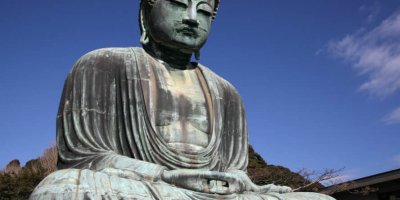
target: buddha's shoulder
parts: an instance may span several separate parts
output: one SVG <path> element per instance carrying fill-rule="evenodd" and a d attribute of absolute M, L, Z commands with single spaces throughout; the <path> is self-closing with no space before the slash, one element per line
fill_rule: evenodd
<path fill-rule="evenodd" d="M 235 86 L 231 83 L 213 71 L 209 68 L 203 65 L 199 64 L 199 66 L 204 74 L 208 80 L 213 82 L 217 84 L 214 85 L 216 85 L 225 93 L 229 93 L 240 97 L 240 95 Z"/>
<path fill-rule="evenodd" d="M 138 47 L 113 47 L 109 48 L 103 48 L 94 50 L 87 53 L 82 56 L 78 60 L 75 64 L 73 70 L 92 69 L 99 69 L 107 71 L 110 70 L 114 70 L 118 68 L 126 66 L 128 63 L 132 63 L 137 59 L 139 52 L 142 52 L 142 48 Z"/>
<path fill-rule="evenodd" d="M 138 51 L 139 47 L 110 47 L 108 48 L 102 48 L 93 50 L 83 55 L 80 59 L 80 60 L 85 59 L 109 59 L 122 58 L 131 56 L 133 52 Z"/>

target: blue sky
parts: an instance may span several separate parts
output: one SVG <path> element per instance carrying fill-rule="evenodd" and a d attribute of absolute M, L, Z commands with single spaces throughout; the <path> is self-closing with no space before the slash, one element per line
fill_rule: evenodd
<path fill-rule="evenodd" d="M 342 177 L 351 179 L 400 168 L 400 2 L 396 0 L 358 0 L 346 1 L 328 0 L 324 1 L 316 0 L 301 1 L 293 0 L 222 0 L 218 16 L 214 24 L 207 44 L 202 50 L 201 62 L 235 85 L 241 94 L 245 104 L 249 129 L 250 142 L 268 163 L 288 167 L 294 171 L 304 168 L 315 170 L 326 168 L 345 168 Z M 2 0 L 0 4 L 0 128 L 0 169 L 13 159 L 20 159 L 22 163 L 39 156 L 43 150 L 55 142 L 55 118 L 64 80 L 74 62 L 86 52 L 103 47 L 139 46 L 139 33 L 137 21 L 138 0 L 107 1 L 103 0 L 68 1 L 54 0 Z"/>

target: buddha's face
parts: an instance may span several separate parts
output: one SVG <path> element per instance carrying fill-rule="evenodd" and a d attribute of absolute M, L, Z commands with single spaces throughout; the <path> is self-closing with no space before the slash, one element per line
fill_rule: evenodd
<path fill-rule="evenodd" d="M 211 27 L 213 13 L 215 4 L 214 0 L 157 0 L 148 14 L 148 23 L 149 33 L 151 37 L 155 42 L 174 49 L 177 49 L 185 53 L 191 53 L 200 49 L 205 44 Z"/>

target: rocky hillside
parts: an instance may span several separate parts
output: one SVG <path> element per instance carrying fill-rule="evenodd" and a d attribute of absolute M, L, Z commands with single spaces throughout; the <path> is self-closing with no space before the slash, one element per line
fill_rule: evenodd
<path fill-rule="evenodd" d="M 283 185 L 288 186 L 294 189 L 301 188 L 300 191 L 310 191 L 316 192 L 325 187 L 318 183 L 309 186 L 305 188 L 301 187 L 308 185 L 311 182 L 299 174 L 291 171 L 287 168 L 281 166 L 271 165 L 267 164 L 263 158 L 250 146 L 249 151 L 249 156 L 248 175 L 252 178 L 253 182 L 259 185 L 263 185 L 272 183 L 278 185 Z"/>

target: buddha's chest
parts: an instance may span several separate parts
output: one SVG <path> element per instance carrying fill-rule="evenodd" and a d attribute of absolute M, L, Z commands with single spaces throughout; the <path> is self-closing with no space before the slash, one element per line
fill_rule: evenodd
<path fill-rule="evenodd" d="M 167 143 L 175 148 L 192 151 L 200 150 L 206 147 L 209 141 L 209 118 L 205 95 L 195 70 L 178 70 L 174 71 L 163 71 L 157 80 L 156 125 L 159 133 Z"/>

